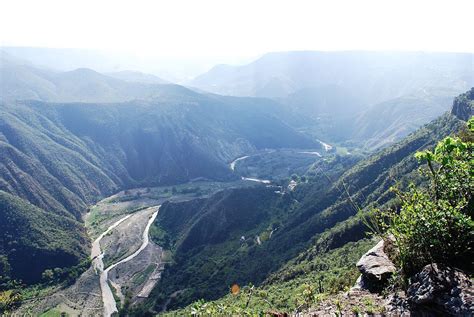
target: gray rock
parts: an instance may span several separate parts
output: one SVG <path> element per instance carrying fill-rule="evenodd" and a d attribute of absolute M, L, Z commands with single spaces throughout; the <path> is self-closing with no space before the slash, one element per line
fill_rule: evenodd
<path fill-rule="evenodd" d="M 422 311 L 426 309 L 446 314 L 458 316 L 472 316 L 474 309 L 474 289 L 468 275 L 461 271 L 450 267 L 443 266 L 436 264 L 425 265 L 422 271 L 414 276 L 407 291 L 407 298 L 410 304 Z"/>
<path fill-rule="evenodd" d="M 357 264 L 357 267 L 362 274 L 354 287 L 370 290 L 368 291 L 377 291 L 381 290 L 389 278 L 396 270 L 395 266 L 384 251 L 384 242 L 382 239 L 381 241 L 361 257 Z"/>

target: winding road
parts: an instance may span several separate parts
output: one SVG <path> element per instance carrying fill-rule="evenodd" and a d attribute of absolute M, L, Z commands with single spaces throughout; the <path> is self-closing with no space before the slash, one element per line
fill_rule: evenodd
<path fill-rule="evenodd" d="M 104 316 L 109 317 L 115 312 L 118 312 L 115 300 L 111 289 L 108 282 L 108 274 L 110 270 L 121 264 L 128 262 L 137 256 L 145 249 L 149 242 L 149 230 L 158 213 L 160 206 L 150 207 L 156 209 L 151 216 L 143 232 L 141 245 L 134 253 L 119 261 L 111 265 L 106 269 L 104 271 L 104 264 L 103 262 L 104 252 L 101 251 L 100 244 L 101 239 L 105 236 L 112 230 L 132 216 L 132 213 L 122 218 L 113 224 L 96 239 L 92 244 L 91 257 L 93 260 L 93 265 L 96 272 L 100 274 L 100 285 L 102 296 L 104 312 Z"/>

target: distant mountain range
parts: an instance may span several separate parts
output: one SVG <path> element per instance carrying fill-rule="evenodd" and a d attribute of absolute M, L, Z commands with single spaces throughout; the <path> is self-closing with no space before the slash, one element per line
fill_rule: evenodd
<path fill-rule="evenodd" d="M 454 53 L 392 52 L 329 52 L 297 51 L 289 52 L 268 53 L 255 61 L 241 66 L 219 65 L 189 82 L 189 86 L 220 94 L 238 96 L 253 96 L 273 98 L 286 105 L 289 111 L 299 115 L 299 120 L 292 122 L 293 126 L 314 136 L 334 142 L 346 142 L 371 149 L 389 144 L 409 134 L 417 128 L 449 110 L 450 99 L 474 85 L 474 54 Z"/>
<path fill-rule="evenodd" d="M 244 58 L 236 56 L 232 57 L 218 56 L 193 56 L 192 52 L 187 52 L 187 57 L 179 56 L 170 56 L 154 55 L 147 51 L 132 53 L 128 51 L 67 48 L 27 47 L 1 46 L 0 53 L 4 53 L 33 64 L 39 67 L 60 72 L 73 70 L 79 68 L 90 68 L 102 73 L 137 71 L 152 74 L 171 82 L 176 83 L 183 83 L 210 69 L 217 63 L 233 63 L 243 61 L 249 61 L 248 57 Z"/>
<path fill-rule="evenodd" d="M 266 54 L 252 63 L 240 66 L 219 65 L 192 80 L 188 85 L 219 94 L 241 96 L 284 97 L 301 89 L 308 88 L 315 88 L 331 85 L 339 86 L 349 94 L 355 96 L 364 104 L 372 104 L 399 97 L 415 92 L 422 88 L 443 87 L 450 87 L 459 91 L 464 91 L 470 88 L 474 83 L 474 76 L 472 72 L 474 54 L 453 53 L 383 52 L 332 52 L 297 51 L 293 52 L 279 52 Z"/>
<path fill-rule="evenodd" d="M 251 63 L 243 66 L 218 66 L 188 83 L 197 92 L 204 94 L 208 92 L 238 96 L 268 97 L 275 100 L 284 107 L 276 107 L 272 114 L 297 130 L 305 132 L 314 138 L 371 149 L 386 145 L 399 139 L 448 110 L 449 100 L 474 84 L 473 68 L 474 54 L 440 53 L 312 52 L 287 52 L 283 53 L 270 53 Z M 0 69 L 2 83 L 1 100 L 19 100 L 30 99 L 55 102 L 115 102 L 157 99 L 172 95 L 179 95 L 182 87 L 171 85 L 156 76 L 134 71 L 124 71 L 103 74 L 84 68 L 66 72 L 58 72 L 41 68 L 2 51 Z"/>
<path fill-rule="evenodd" d="M 166 82 L 154 76 L 136 72 L 123 72 L 113 73 L 108 76 L 87 68 L 83 68 L 65 72 L 59 72 L 37 67 L 31 64 L 12 57 L 7 54 L 1 53 L 0 73 L 1 83 L 0 100 L 37 100 L 59 102 L 117 102 L 138 99 L 149 99 L 155 97 L 159 97 L 168 91 L 177 89 L 171 85 L 159 85 Z"/>

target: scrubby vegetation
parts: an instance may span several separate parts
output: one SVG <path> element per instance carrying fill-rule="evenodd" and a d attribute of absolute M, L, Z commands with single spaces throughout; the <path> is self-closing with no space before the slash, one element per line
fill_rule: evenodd
<path fill-rule="evenodd" d="M 435 145 L 437 141 L 459 129 L 462 124 L 455 117 L 446 115 L 421 129 L 401 142 L 361 161 L 343 173 L 355 160 L 348 156 L 332 155 L 314 165 L 306 176 L 307 182 L 299 184 L 294 192 L 288 192 L 282 196 L 267 190 L 272 199 L 265 201 L 262 190 L 256 189 L 246 194 L 229 193 L 224 196 L 213 196 L 205 200 L 190 202 L 177 206 L 172 204 L 162 207 L 157 219 L 156 239 L 169 245 L 174 254 L 157 287 L 144 307 L 160 312 L 166 302 L 167 310 L 180 308 L 199 299 L 214 300 L 228 293 L 230 287 L 234 282 L 244 287 L 252 282 L 258 290 L 264 289 L 275 294 L 296 294 L 295 289 L 306 283 L 319 292 L 321 270 L 328 270 L 323 264 L 332 253 L 345 260 L 326 272 L 322 282 L 323 293 L 339 291 L 352 284 L 357 277 L 355 263 L 363 252 L 370 248 L 370 243 L 353 245 L 342 250 L 353 255 L 349 260 L 342 252 L 330 252 L 365 238 L 364 213 L 359 214 L 354 202 L 364 210 L 370 210 L 374 205 L 387 206 L 396 205 L 396 197 L 389 189 L 398 179 L 405 185 L 416 178 L 417 161 L 413 156 L 415 152 Z M 285 302 L 277 300 L 264 308 L 278 307 L 282 311 L 291 311 L 299 305 L 294 304 L 294 298 Z M 240 218 L 239 225 L 227 227 L 214 222 L 224 220 L 233 223 L 230 216 Z M 246 223 L 244 215 L 255 217 L 264 216 L 247 229 L 242 227 Z M 256 235 L 266 238 L 267 229 L 277 226 L 268 240 L 257 242 Z M 242 203 L 247 199 L 254 201 L 245 208 Z M 353 203 L 348 199 L 348 191 Z M 243 235 L 246 242 L 240 240 Z M 233 206 L 240 206 L 234 211 Z"/>
<path fill-rule="evenodd" d="M 237 263 L 246 263 L 238 268 L 239 277 L 248 276 L 247 282 L 216 280 L 217 284 L 213 284 L 213 270 L 196 270 L 203 276 L 190 275 L 191 280 L 207 277 L 207 283 L 197 287 L 202 296 L 195 292 L 195 288 L 184 284 L 175 289 L 182 290 L 173 296 L 156 297 L 154 310 L 159 311 L 163 308 L 162 303 L 167 302 L 167 310 L 178 308 L 192 299 L 205 299 L 170 314 L 204 314 L 208 311 L 217 312 L 227 309 L 237 314 L 250 314 L 267 313 L 272 311 L 285 312 L 301 311 L 323 300 L 325 295 L 343 290 L 352 285 L 359 274 L 354 266 L 361 254 L 373 245 L 374 241 L 362 240 L 366 235 L 366 219 L 375 206 L 379 206 L 385 210 L 400 206 L 400 198 L 390 189 L 396 184 L 401 191 L 409 191 L 410 186 L 427 188 L 427 178 L 418 176 L 419 161 L 415 156 L 416 152 L 434 148 L 438 141 L 460 130 L 464 123 L 451 115 L 444 115 L 402 141 L 363 160 L 342 174 L 334 173 L 324 165 L 341 166 L 341 161 L 332 159 L 321 161 L 312 168 L 307 182 L 300 184 L 290 196 L 294 201 L 284 208 L 289 216 L 279 222 L 279 229 L 273 233 L 271 238 L 261 245 L 252 246 L 252 253 L 238 253 L 238 261 L 231 266 L 234 270 Z M 204 268 L 206 263 L 227 260 L 229 255 L 212 244 L 207 246 L 204 253 L 202 248 L 190 248 L 189 259 L 199 254 L 206 254 L 205 262 L 189 263 Z M 162 282 L 166 285 L 172 284 L 178 275 L 188 271 L 191 266 L 185 265 L 173 275 L 173 263 Z M 241 296 L 226 294 L 233 283 L 241 285 Z M 253 271 L 253 262 L 263 258 L 267 259 L 262 266 L 261 260 L 257 270 Z M 217 291 L 224 297 L 212 302 Z M 253 305 L 246 305 L 250 295 Z M 183 214 L 176 214 L 177 219 L 183 219 Z M 208 289 L 211 284 L 220 288 Z M 367 305 L 362 305 L 369 310 L 374 311 Z M 171 228 L 166 224 L 162 229 Z M 330 268 L 324 265 L 331 262 Z M 225 206 L 214 205 L 220 209 Z M 195 293 L 188 292 L 190 287 Z"/>
<path fill-rule="evenodd" d="M 428 179 L 427 186 L 418 186 L 412 185 L 405 191 L 394 189 L 401 202 L 401 211 L 385 212 L 379 215 L 379 219 L 388 221 L 384 226 L 387 234 L 394 236 L 397 252 L 393 256 L 407 278 L 417 272 L 426 264 L 433 263 L 452 265 L 472 272 L 473 268 L 472 260 L 474 256 L 474 203 L 473 199 L 474 185 L 474 144 L 471 140 L 474 133 L 474 117 L 468 121 L 469 130 L 464 133 L 464 139 L 457 137 L 448 137 L 439 142 L 433 151 L 428 150 L 416 153 L 416 157 L 426 165 L 419 171 Z"/>
<path fill-rule="evenodd" d="M 21 280 L 14 280 L 8 274 L 10 269 L 6 261 L 6 257 L 0 256 L 0 315 L 4 314 L 8 315 L 22 304 L 22 302 L 36 298 L 49 296 L 59 289 L 73 284 L 79 277 L 83 273 L 89 268 L 91 263 L 89 259 L 84 260 L 77 265 L 63 268 L 46 269 L 42 274 L 42 280 L 34 284 L 26 284 L 21 282 Z"/>
<path fill-rule="evenodd" d="M 228 161 L 236 156 L 259 148 L 274 147 L 285 147 L 295 144 L 302 147 L 316 145 L 313 141 L 275 118 L 266 116 L 267 104 L 257 104 L 251 100 L 204 96 L 183 88 L 173 86 L 165 89 L 166 93 L 159 101 L 138 101 L 121 104 L 94 104 L 62 103 L 54 104 L 36 101 L 0 102 L 0 191 L 19 197 L 37 208 L 34 212 L 18 212 L 17 216 L 31 224 L 43 227 L 40 233 L 48 237 L 48 244 L 59 244 L 54 248 L 35 248 L 38 267 L 30 270 L 23 262 L 8 254 L 10 264 L 17 277 L 28 283 L 39 280 L 44 269 L 75 265 L 82 260 L 87 247 L 85 231 L 82 227 L 82 216 L 90 204 L 121 189 L 149 186 L 178 184 L 199 178 L 219 180 L 237 180 L 228 166 Z M 15 237 L 15 233 L 9 233 L 1 236 L 0 255 L 8 253 L 8 249 L 15 249 L 18 259 L 32 251 L 27 248 L 29 241 Z M 195 186 L 185 189 L 189 195 L 199 195 L 200 188 Z M 0 205 L 0 219 L 9 211 Z M 31 239 L 32 243 L 42 243 L 45 239 Z M 16 223 L 20 234 L 25 232 L 21 225 Z M 45 215 L 51 215 L 50 219 L 61 224 L 52 224 Z M 61 254 L 63 247 L 67 247 L 69 252 Z M 57 241 L 51 240 L 53 231 Z M 17 245 L 7 244 L 15 240 Z"/>
<path fill-rule="evenodd" d="M 233 314 L 254 316 L 272 312 L 290 312 L 301 311 L 314 305 L 320 301 L 327 298 L 329 294 L 333 294 L 346 289 L 354 283 L 358 275 L 355 264 L 361 255 L 374 243 L 370 240 L 364 240 L 354 243 L 349 243 L 343 247 L 331 251 L 314 259 L 307 259 L 297 263 L 291 262 L 285 269 L 271 276 L 259 286 L 250 284 L 239 286 L 237 292 L 231 288 L 232 284 L 226 286 L 226 295 L 217 301 L 207 302 L 200 299 L 182 310 L 168 312 L 165 316 Z"/>
<path fill-rule="evenodd" d="M 166 267 L 156 287 L 142 306 L 134 307 L 129 293 L 120 314 L 142 316 L 145 312 L 178 309 L 177 314 L 259 314 L 273 312 L 299 312 L 324 301 L 326 296 L 345 290 L 353 284 L 358 275 L 354 262 L 375 242 L 366 238 L 365 218 L 374 207 L 393 211 L 380 214 L 381 228 L 396 238 L 397 250 L 392 255 L 407 277 L 427 263 L 436 262 L 456 265 L 472 272 L 473 242 L 473 120 L 461 137 L 446 137 L 458 131 L 467 114 L 472 114 L 474 89 L 458 97 L 454 105 L 454 116 L 447 114 L 409 135 L 402 141 L 364 159 L 361 154 L 368 148 L 377 148 L 407 133 L 439 111 L 442 98 L 434 96 L 437 106 L 414 117 L 405 109 L 395 113 L 393 103 L 402 102 L 409 109 L 434 104 L 430 100 L 420 105 L 418 99 L 396 100 L 374 107 L 353 122 L 353 114 L 367 104 L 379 102 L 366 91 L 366 97 L 355 101 L 345 89 L 320 87 L 321 93 L 304 85 L 280 100 L 229 97 L 200 93 L 175 85 L 155 89 L 151 86 L 129 85 L 91 71 L 82 69 L 64 74 L 48 74 L 46 82 L 63 85 L 47 92 L 43 87 L 24 85 L 9 71 L 8 82 L 13 84 L 0 109 L 0 313 L 14 309 L 25 299 L 43 295 L 52 288 L 71 284 L 91 264 L 87 258 L 88 242 L 82 222 L 87 206 L 112 193 L 125 189 L 113 202 L 122 203 L 143 199 L 174 199 L 163 204 L 150 232 L 153 241 L 165 248 Z M 272 180 L 272 184 L 241 188 L 224 185 L 217 190 L 198 184 L 198 180 L 227 182 L 238 181 L 241 175 L 264 177 Z M 114 215 L 91 208 L 88 219 L 92 237 L 99 235 Z M 361 94 L 372 85 L 351 76 L 351 91 Z M 326 151 L 324 157 L 317 158 L 291 150 L 280 150 L 288 147 Z M 117 104 L 84 104 L 62 102 L 81 97 L 80 101 L 125 101 Z M 332 148 L 319 141 L 319 137 L 343 141 L 346 148 Z M 234 172 L 228 166 L 230 161 L 244 154 L 250 155 Z M 133 277 L 136 283 L 144 282 L 153 268 L 149 266 Z M 146 205 L 130 203 L 126 212 L 138 211 Z M 15 90 L 20 99 L 32 96 L 44 101 L 15 101 Z M 377 88 L 384 101 L 393 90 Z M 426 162 L 421 178 L 417 172 L 420 162 Z M 162 192 L 153 191 L 151 186 L 169 186 Z M 366 302 L 363 309 L 374 312 L 372 303 Z M 129 251 L 122 249 L 113 258 L 123 257 Z M 288 110 L 296 103 L 300 115 Z M 357 143 L 357 138 L 373 140 L 366 144 Z M 377 79 L 380 88 L 391 86 Z M 128 99 L 146 94 L 143 100 Z M 348 137 L 355 129 L 361 134 Z M 144 190 L 131 189 L 142 186 L 149 187 Z M 54 104 L 43 100 L 61 101 Z"/>
<path fill-rule="evenodd" d="M 46 212 L 22 199 L 7 193 L 0 191 L 0 236 L 0 280 L 20 280 L 26 284 L 41 282 L 41 275 L 46 269 L 70 267 L 87 258 L 87 247 L 88 243 L 83 226 L 77 221 L 68 217 Z M 33 255 L 35 262 L 31 261 Z"/>

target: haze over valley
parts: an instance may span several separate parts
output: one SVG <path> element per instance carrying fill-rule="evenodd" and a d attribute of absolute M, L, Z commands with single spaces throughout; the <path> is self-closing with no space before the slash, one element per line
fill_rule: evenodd
<path fill-rule="evenodd" d="M 323 2 L 234 4 L 228 10 L 209 0 L 204 3 L 154 4 L 149 2 L 72 5 L 76 13 L 51 0 L 43 6 L 22 0 L 27 8 L 44 13 L 42 20 L 17 4 L 4 5 L 13 15 L 22 13 L 39 35 L 6 14 L 0 27 L 9 22 L 0 49 L 0 316 L 223 316 L 426 315 L 470 316 L 474 313 L 473 266 L 473 228 L 474 52 L 465 23 L 470 3 L 443 4 L 381 4 L 365 0 L 358 7 L 348 3 L 345 11 Z M 439 19 L 457 13 L 461 16 L 446 20 L 446 32 L 437 32 Z M 78 13 L 84 14 L 83 28 L 78 28 Z M 406 20 L 396 29 L 393 21 Z M 244 24 L 237 16 L 248 17 Z"/>

